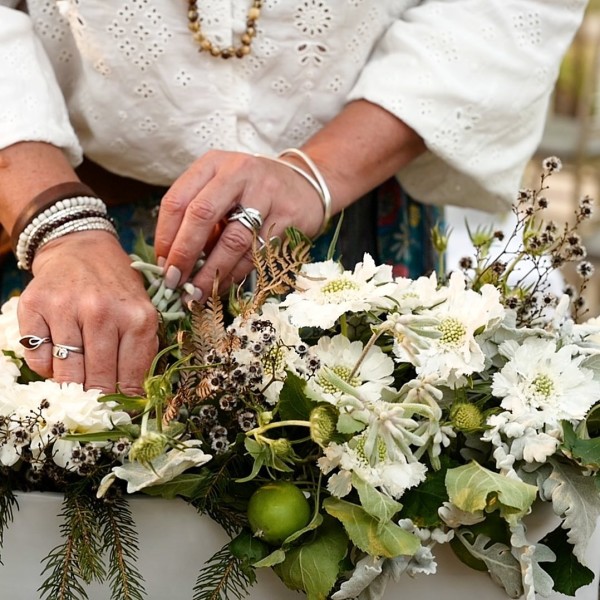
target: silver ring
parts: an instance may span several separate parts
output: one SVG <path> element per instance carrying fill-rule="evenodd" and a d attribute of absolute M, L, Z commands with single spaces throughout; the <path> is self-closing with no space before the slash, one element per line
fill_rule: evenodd
<path fill-rule="evenodd" d="M 69 357 L 70 352 L 72 352 L 80 354 L 84 354 L 84 350 L 82 347 L 65 345 L 61 344 L 53 344 L 52 349 L 52 355 L 56 358 L 63 360 Z"/>
<path fill-rule="evenodd" d="M 229 222 L 238 221 L 244 226 L 249 229 L 259 232 L 263 225 L 263 218 L 261 214 L 257 209 L 244 207 L 241 205 L 237 205 L 237 207 L 229 214 L 228 219 Z"/>
<path fill-rule="evenodd" d="M 41 337 L 34 335 L 26 335 L 19 338 L 19 343 L 25 348 L 29 350 L 35 350 L 39 348 L 42 344 L 51 342 L 51 338 L 47 337 Z"/>

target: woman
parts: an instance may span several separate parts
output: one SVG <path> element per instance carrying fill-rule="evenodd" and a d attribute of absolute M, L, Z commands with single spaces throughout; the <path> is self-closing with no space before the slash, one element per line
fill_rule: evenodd
<path fill-rule="evenodd" d="M 224 287 L 250 270 L 248 255 L 255 228 L 261 236 L 279 234 L 291 223 L 313 237 L 327 229 L 329 217 L 352 205 L 360 212 L 348 248 L 369 237 L 374 246 L 372 201 L 356 202 L 369 193 L 385 208 L 404 195 L 381 186 L 396 175 L 405 192 L 427 204 L 465 204 L 492 211 L 508 205 L 516 194 L 523 169 L 540 137 L 547 104 L 562 57 L 583 17 L 584 0 L 253 0 L 201 3 L 88 0 L 30 0 L 21 12 L 12 0 L 0 0 L 0 222 L 11 234 L 21 265 L 34 274 L 19 303 L 20 332 L 34 341 L 25 356 L 34 370 L 62 381 L 72 380 L 105 390 L 137 391 L 156 348 L 156 313 L 95 195 L 117 205 L 151 197 L 161 201 L 154 243 L 169 288 L 186 283 L 217 222 L 228 222 L 204 266 L 186 286 L 190 299 L 204 300 L 217 274 Z M 379 223 L 398 237 L 398 211 L 388 210 Z M 422 211 L 413 204 L 404 219 L 410 225 L 412 211 Z M 91 162 L 75 173 L 84 155 Z M 79 186 L 80 178 L 95 191 Z"/>

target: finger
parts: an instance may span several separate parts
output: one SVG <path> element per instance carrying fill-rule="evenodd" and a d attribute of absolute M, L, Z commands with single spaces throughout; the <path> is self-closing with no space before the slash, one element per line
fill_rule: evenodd
<path fill-rule="evenodd" d="M 77 322 L 73 320 L 56 319 L 52 321 L 51 335 L 53 340 L 52 353 L 53 357 L 52 366 L 53 373 L 52 378 L 59 383 L 74 382 L 83 384 L 85 381 L 85 351 L 82 337 L 82 333 Z M 74 351 L 68 348 L 79 348 L 81 351 Z"/>
<path fill-rule="evenodd" d="M 188 206 L 197 195 L 215 175 L 219 152 L 209 152 L 200 159 L 194 162 L 172 185 L 161 200 L 154 241 L 156 256 L 166 258 L 169 254 L 173 243 L 184 219 Z"/>
<path fill-rule="evenodd" d="M 169 288 L 173 288 L 188 280 L 194 266 L 204 249 L 216 226 L 230 211 L 236 204 L 243 190 L 243 181 L 236 182 L 219 175 L 206 184 L 203 190 L 190 202 L 167 257 L 165 282 Z M 245 235 L 243 226 L 239 226 L 240 231 L 236 234 L 230 232 L 225 241 L 238 249 L 238 258 L 249 246 L 250 236 Z M 230 226 L 227 226 L 210 255 L 223 243 L 223 236 L 227 234 Z"/>
<path fill-rule="evenodd" d="M 119 343 L 119 336 L 117 328 L 113 325 L 109 326 L 95 326 L 94 321 L 87 319 L 83 327 L 82 332 L 83 346 L 85 350 L 85 389 L 98 389 L 106 393 L 114 392 L 117 379 L 117 350 Z"/>
<path fill-rule="evenodd" d="M 137 321 L 137 326 L 132 325 L 122 336 L 119 344 L 117 379 L 119 390 L 128 395 L 137 395 L 143 393 L 143 383 L 152 362 L 159 349 L 159 344 L 157 332 L 158 328 L 158 317 L 156 311 L 151 319 L 143 315 Z"/>
<path fill-rule="evenodd" d="M 36 309 L 35 304 L 30 301 L 30 296 L 24 291 L 20 298 L 17 309 L 17 314 L 21 336 L 33 335 L 42 338 L 51 338 L 50 329 L 46 321 L 40 312 Z M 24 349 L 24 357 L 27 364 L 32 370 L 44 378 L 48 378 L 52 376 L 52 343 L 44 343 L 35 349 Z"/>

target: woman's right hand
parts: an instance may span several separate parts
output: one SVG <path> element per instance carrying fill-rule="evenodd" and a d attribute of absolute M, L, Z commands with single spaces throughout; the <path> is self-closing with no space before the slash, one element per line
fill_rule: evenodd
<path fill-rule="evenodd" d="M 25 359 L 31 368 L 44 377 L 51 377 L 59 382 L 81 382 L 88 389 L 93 388 L 112 393 L 117 388 L 129 395 L 141 392 L 144 377 L 158 349 L 158 315 L 144 288 L 141 276 L 130 266 L 131 260 L 113 235 L 103 231 L 87 231 L 68 234 L 49 243 L 36 254 L 32 267 L 34 278 L 22 293 L 18 309 L 20 334 L 51 338 L 53 343 L 83 348 L 83 354 L 70 352 L 65 360 L 52 356 L 52 343 L 46 343 L 34 350 L 26 350 Z"/>

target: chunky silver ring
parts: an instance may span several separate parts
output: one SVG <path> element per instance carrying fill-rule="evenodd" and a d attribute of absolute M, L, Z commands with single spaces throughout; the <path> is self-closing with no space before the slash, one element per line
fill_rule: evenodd
<path fill-rule="evenodd" d="M 47 337 L 41 337 L 34 335 L 26 335 L 19 338 L 19 343 L 25 348 L 29 350 L 35 350 L 39 348 L 42 344 L 51 342 L 51 338 Z"/>
<path fill-rule="evenodd" d="M 52 355 L 56 358 L 63 360 L 69 357 L 70 352 L 72 352 L 80 354 L 84 354 L 84 350 L 82 347 L 65 345 L 61 344 L 53 344 L 52 349 Z"/>
<path fill-rule="evenodd" d="M 244 207 L 241 205 L 237 205 L 237 207 L 229 214 L 228 219 L 229 222 L 238 221 L 247 228 L 259 232 L 263 225 L 263 218 L 261 214 L 257 209 Z"/>

